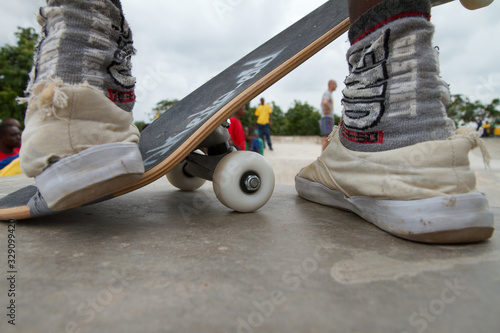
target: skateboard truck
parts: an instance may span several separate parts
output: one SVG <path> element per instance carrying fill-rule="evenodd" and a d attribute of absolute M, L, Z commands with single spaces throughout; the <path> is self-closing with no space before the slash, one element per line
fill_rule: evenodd
<path fill-rule="evenodd" d="M 202 142 L 198 146 L 196 150 L 188 155 L 184 161 L 183 170 L 187 177 L 197 177 L 211 181 L 213 180 L 213 174 L 217 165 L 224 157 L 232 152 L 236 151 L 236 149 L 230 146 L 228 142 L 230 138 L 227 128 L 229 127 L 229 120 L 228 120 L 222 124 Z"/>
<path fill-rule="evenodd" d="M 269 199 L 274 189 L 274 173 L 271 166 L 263 156 L 254 152 L 238 151 L 228 143 L 230 137 L 227 128 L 228 122 L 220 126 L 201 143 L 196 150 L 190 153 L 183 161 L 166 175 L 171 184 L 183 191 L 193 191 L 202 186 L 206 180 L 212 181 L 215 194 L 222 203 L 232 209 L 242 212 L 251 212 L 263 206 Z"/>
<path fill-rule="evenodd" d="M 226 143 L 214 147 L 210 147 L 207 154 L 201 154 L 197 151 L 190 153 L 186 159 L 184 165 L 183 170 L 188 177 L 198 177 L 207 180 L 212 181 L 215 169 L 220 161 L 226 156 L 236 150 L 235 148 L 231 147 Z"/>

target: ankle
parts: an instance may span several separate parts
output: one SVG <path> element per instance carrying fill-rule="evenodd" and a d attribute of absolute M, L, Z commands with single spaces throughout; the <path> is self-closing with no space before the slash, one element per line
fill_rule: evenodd
<path fill-rule="evenodd" d="M 102 91 L 104 95 L 125 111 L 131 112 L 135 101 L 134 89 L 135 85 L 135 79 L 131 72 L 131 58 L 135 53 L 132 42 L 132 35 L 122 12 L 120 1 L 114 0 L 87 1 L 83 0 L 49 0 L 47 6 L 40 9 L 39 21 L 42 26 L 42 38 L 36 50 L 33 69 L 30 82 L 26 93 L 31 94 L 34 88 L 39 82 L 55 80 L 62 80 L 65 84 L 76 85 L 85 83 Z"/>

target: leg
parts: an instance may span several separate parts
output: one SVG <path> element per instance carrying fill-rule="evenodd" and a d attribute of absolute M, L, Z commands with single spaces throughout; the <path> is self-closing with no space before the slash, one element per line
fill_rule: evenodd
<path fill-rule="evenodd" d="M 258 131 L 259 137 L 262 141 L 264 143 L 264 147 L 262 148 L 265 148 L 265 145 L 267 133 L 267 125 L 258 125 Z"/>
<path fill-rule="evenodd" d="M 273 150 L 271 139 L 271 135 L 270 126 L 268 123 L 266 126 L 265 124 L 265 135 L 269 149 L 272 150 Z"/>
<path fill-rule="evenodd" d="M 38 20 L 43 25 L 42 38 L 35 53 L 34 65 L 27 91 L 28 97 L 24 99 L 28 104 L 23 142 L 20 156 L 22 168 L 25 174 L 36 179 L 38 188 L 51 210 L 58 210 L 78 206 L 116 191 L 138 180 L 144 171 L 138 146 L 139 132 L 133 124 L 132 110 L 135 99 L 134 91 L 135 79 L 131 74 L 131 56 L 135 53 L 130 30 L 125 20 L 118 0 L 48 0 L 46 7 L 40 9 Z"/>
<path fill-rule="evenodd" d="M 448 86 L 440 79 L 437 54 L 432 45 L 433 26 L 429 23 L 431 3 L 427 0 L 409 1 L 383 0 L 363 14 L 354 4 L 368 2 L 351 1 L 352 16 L 360 15 L 353 23 L 349 32 L 351 47 L 348 52 L 349 73 L 344 91 L 342 120 L 339 128 L 335 130 L 331 143 L 317 161 L 302 170 L 295 179 L 298 194 L 311 201 L 352 211 L 391 234 L 411 240 L 432 243 L 455 243 L 480 241 L 491 237 L 493 230 L 493 216 L 485 196 L 475 192 L 475 174 L 469 167 L 468 152 L 482 143 L 476 134 L 455 130 L 453 123 L 446 115 L 446 107 L 449 100 Z"/>
<path fill-rule="evenodd" d="M 324 151 L 329 144 L 329 137 L 333 130 L 334 120 L 334 118 L 328 117 L 322 117 L 320 120 L 320 130 L 322 137 L 323 135 L 322 146 L 322 152 Z"/>

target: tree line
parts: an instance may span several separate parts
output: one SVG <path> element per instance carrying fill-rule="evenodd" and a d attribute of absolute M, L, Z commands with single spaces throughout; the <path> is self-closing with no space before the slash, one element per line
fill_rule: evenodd
<path fill-rule="evenodd" d="M 23 126 L 24 120 L 26 105 L 19 105 L 16 100 L 17 97 L 24 97 L 24 93 L 29 79 L 29 75 L 33 62 L 33 55 L 34 49 L 39 37 L 33 28 L 22 28 L 20 26 L 15 34 L 17 41 L 17 45 L 9 45 L 7 44 L 0 48 L 0 119 L 11 118 L 17 118 Z"/>
<path fill-rule="evenodd" d="M 11 118 L 16 118 L 23 124 L 26 109 L 26 105 L 19 105 L 16 100 L 17 97 L 23 97 L 33 62 L 33 53 L 39 36 L 33 28 L 26 28 L 18 27 L 18 31 L 14 33 L 17 40 L 16 45 L 5 45 L 0 48 L 0 119 Z M 294 105 L 284 112 L 281 107 L 271 101 L 271 106 L 273 110 L 271 134 L 276 135 L 319 135 L 319 124 L 320 114 L 319 109 L 305 102 L 295 100 Z M 472 101 L 465 95 L 452 95 L 451 102 L 447 111 L 449 117 L 454 120 L 457 126 L 467 125 L 471 123 L 483 123 L 487 121 L 494 125 L 500 126 L 500 99 L 496 98 L 487 104 L 480 101 Z M 177 100 L 161 100 L 150 113 L 151 121 L 158 115 L 164 112 L 177 103 Z M 254 114 L 256 108 L 247 103 L 247 112 L 242 121 L 243 125 L 249 127 L 257 123 Z M 145 122 L 140 121 L 135 124 L 141 129 L 145 126 Z M 336 115 L 336 123 L 339 124 L 339 117 Z"/>

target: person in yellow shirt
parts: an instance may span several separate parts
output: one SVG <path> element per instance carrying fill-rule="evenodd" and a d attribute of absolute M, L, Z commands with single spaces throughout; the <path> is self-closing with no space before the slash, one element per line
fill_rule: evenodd
<path fill-rule="evenodd" d="M 269 104 L 265 104 L 264 98 L 261 98 L 261 104 L 256 108 L 255 114 L 257 117 L 257 122 L 259 134 L 260 138 L 265 142 L 267 142 L 268 146 L 271 151 L 273 150 L 272 145 L 271 138 L 270 129 L 272 125 L 272 109 Z"/>
<path fill-rule="evenodd" d="M 483 136 L 485 137 L 489 137 L 491 134 L 491 123 L 490 125 L 489 121 L 484 121 L 486 122 L 482 125 L 483 131 L 484 129 Z"/>

